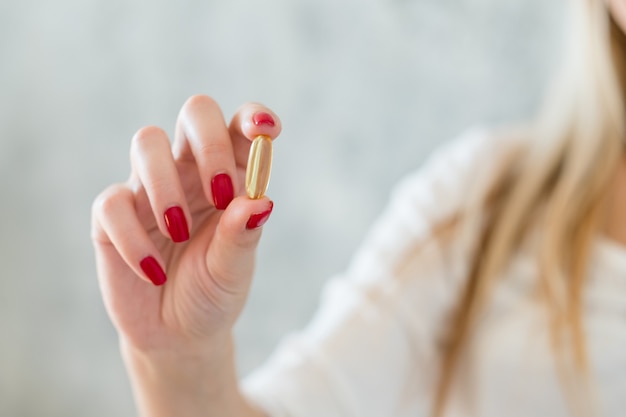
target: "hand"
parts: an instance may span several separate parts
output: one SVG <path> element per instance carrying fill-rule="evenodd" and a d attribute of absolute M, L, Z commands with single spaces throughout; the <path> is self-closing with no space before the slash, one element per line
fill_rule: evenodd
<path fill-rule="evenodd" d="M 275 139 L 281 130 L 280 121 L 273 112 L 259 104 L 246 104 L 239 109 L 228 126 L 217 104 L 208 96 L 193 96 L 181 108 L 172 147 L 165 132 L 157 127 L 146 127 L 136 132 L 131 145 L 131 175 L 127 182 L 110 186 L 98 196 L 93 205 L 92 237 L 95 248 L 99 281 L 107 310 L 124 343 L 141 352 L 168 352 L 197 347 L 201 349 L 216 340 L 226 340 L 245 302 L 253 273 L 255 251 L 260 237 L 262 225 L 271 213 L 273 203 L 266 198 L 251 200 L 246 196 L 243 183 L 251 140 L 261 133 Z"/>

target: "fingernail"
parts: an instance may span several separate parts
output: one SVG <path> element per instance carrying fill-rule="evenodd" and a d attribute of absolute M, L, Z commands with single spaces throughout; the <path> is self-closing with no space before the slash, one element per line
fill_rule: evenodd
<path fill-rule="evenodd" d="M 265 112 L 258 112 L 253 115 L 253 121 L 256 126 L 265 125 L 272 127 L 275 126 L 275 122 L 273 117 L 269 114 Z"/>
<path fill-rule="evenodd" d="M 234 190 L 232 181 L 229 175 L 225 173 L 216 175 L 211 182 L 211 186 L 213 197 L 215 207 L 219 210 L 224 210 L 234 198 Z"/>
<path fill-rule="evenodd" d="M 189 231 L 187 223 L 184 212 L 181 207 L 175 206 L 166 210 L 164 214 L 164 218 L 166 226 L 168 230 L 173 241 L 177 243 L 187 241 L 189 238 Z"/>
<path fill-rule="evenodd" d="M 255 213 L 251 215 L 246 225 L 246 229 L 250 230 L 258 228 L 264 225 L 268 220 L 273 209 L 273 202 L 271 201 L 268 209 L 264 211 L 259 213 Z"/>
<path fill-rule="evenodd" d="M 155 258 L 151 256 L 146 256 L 140 263 L 141 268 L 146 275 L 155 286 L 159 286 L 164 284 L 167 279 L 165 273 Z"/>

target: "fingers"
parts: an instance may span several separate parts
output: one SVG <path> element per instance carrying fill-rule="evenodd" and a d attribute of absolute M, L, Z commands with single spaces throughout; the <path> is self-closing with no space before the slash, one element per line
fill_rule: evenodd
<path fill-rule="evenodd" d="M 237 176 L 235 162 L 233 156 L 233 147 L 221 110 L 217 104 L 209 96 L 192 96 L 182 107 L 177 123 L 174 153 L 176 159 L 184 162 L 193 158 L 197 164 L 204 192 L 208 200 L 212 202 L 217 209 L 222 210 L 226 208 L 238 191 L 237 182 L 232 180 Z"/>
<path fill-rule="evenodd" d="M 254 265 L 254 254 L 260 238 L 262 227 L 268 220 L 273 210 L 273 202 L 268 199 L 250 200 L 243 196 L 234 199 L 220 218 L 214 236 L 206 253 L 206 263 L 208 271 L 220 288 L 232 293 L 240 291 L 243 285 L 247 289 Z M 136 208 L 135 193 L 126 185 L 115 185 L 108 188 L 96 198 L 93 207 L 93 240 L 99 245 L 111 245 L 126 264 L 139 277 L 158 286 L 166 283 L 165 263 L 139 218 Z"/>
<path fill-rule="evenodd" d="M 159 228 L 164 235 L 171 238 L 175 242 L 183 242 L 189 239 L 189 224 L 187 219 L 191 220 L 187 204 L 167 135 L 162 129 L 155 127 L 147 127 L 138 131 L 133 138 L 131 145 L 131 162 L 133 174 L 138 178 L 146 193 Z"/>
<path fill-rule="evenodd" d="M 235 181 L 238 171 L 246 166 L 251 140 L 260 134 L 275 139 L 281 131 L 280 121 L 274 113 L 263 105 L 251 103 L 240 107 L 227 128 L 220 109 L 210 97 L 194 96 L 187 101 L 181 111 L 177 125 L 176 138 L 172 147 L 165 132 L 157 127 L 147 127 L 138 131 L 133 138 L 131 148 L 132 175 L 129 184 L 112 186 L 100 195 L 94 204 L 94 241 L 110 246 L 137 275 L 158 285 L 165 283 L 164 262 L 155 243 L 160 241 L 154 230 L 155 223 L 161 234 L 175 242 L 190 240 L 191 215 L 188 203 L 197 208 L 200 184 L 207 200 L 220 210 L 225 210 L 220 217 L 212 239 L 205 242 L 210 248 L 204 247 L 208 266 L 227 282 L 230 277 L 251 276 L 251 265 L 260 235 L 260 229 L 272 212 L 273 203 L 266 198 L 252 200 L 245 197 L 235 198 L 242 181 Z M 209 230 L 199 226 L 198 231 Z"/>
<path fill-rule="evenodd" d="M 95 200 L 92 211 L 94 219 L 94 225 L 93 238 L 96 243 L 105 245 L 109 244 L 113 246 L 124 261 L 139 277 L 156 285 L 163 285 L 167 279 L 163 268 L 164 263 L 157 248 L 147 233 L 137 216 L 134 194 L 126 185 L 114 185 L 102 192 Z"/>
<path fill-rule="evenodd" d="M 237 168 L 245 170 L 251 140 L 260 135 L 266 135 L 273 139 L 277 137 L 281 130 L 281 122 L 275 113 L 261 104 L 249 103 L 240 107 L 227 128 L 222 113 L 216 102 L 208 96 L 197 95 L 190 98 L 184 105 L 178 118 L 173 153 L 177 161 L 193 160 L 197 163 L 204 191 L 208 201 L 212 202 L 216 208 L 223 210 L 239 192 L 240 182 L 237 177 Z"/>

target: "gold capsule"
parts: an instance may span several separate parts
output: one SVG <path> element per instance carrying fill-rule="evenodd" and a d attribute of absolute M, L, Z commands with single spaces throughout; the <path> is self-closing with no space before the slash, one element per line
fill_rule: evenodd
<path fill-rule="evenodd" d="M 269 183 L 272 161 L 272 141 L 270 137 L 262 135 L 258 135 L 253 141 L 250 148 L 248 162 L 246 172 L 246 179 L 245 184 L 247 195 L 252 199 L 259 199 L 263 197 Z"/>

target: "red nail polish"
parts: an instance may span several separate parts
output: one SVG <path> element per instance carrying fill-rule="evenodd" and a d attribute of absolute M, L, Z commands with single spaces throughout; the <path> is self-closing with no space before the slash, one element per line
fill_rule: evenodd
<path fill-rule="evenodd" d="M 146 256 L 140 263 L 141 268 L 146 275 L 155 286 L 159 286 L 164 284 L 167 279 L 165 273 L 155 258 L 151 256 Z"/>
<path fill-rule="evenodd" d="M 264 211 L 259 213 L 255 213 L 251 215 L 246 225 L 246 229 L 250 230 L 251 229 L 255 229 L 260 227 L 264 225 L 268 220 L 273 209 L 273 202 L 271 201 L 268 209 Z"/>
<path fill-rule="evenodd" d="M 224 210 L 230 203 L 234 197 L 234 190 L 232 181 L 229 175 L 225 173 L 216 175 L 211 182 L 211 188 L 213 196 L 213 200 L 215 207 L 219 210 Z"/>
<path fill-rule="evenodd" d="M 265 112 L 258 112 L 253 115 L 253 121 L 256 126 L 265 125 L 272 127 L 275 126 L 275 122 L 273 117 L 269 114 Z"/>
<path fill-rule="evenodd" d="M 173 241 L 177 243 L 187 241 L 189 238 L 189 231 L 187 223 L 184 212 L 180 206 L 176 206 L 170 208 L 165 211 L 164 216 L 165 223 L 168 230 Z"/>

